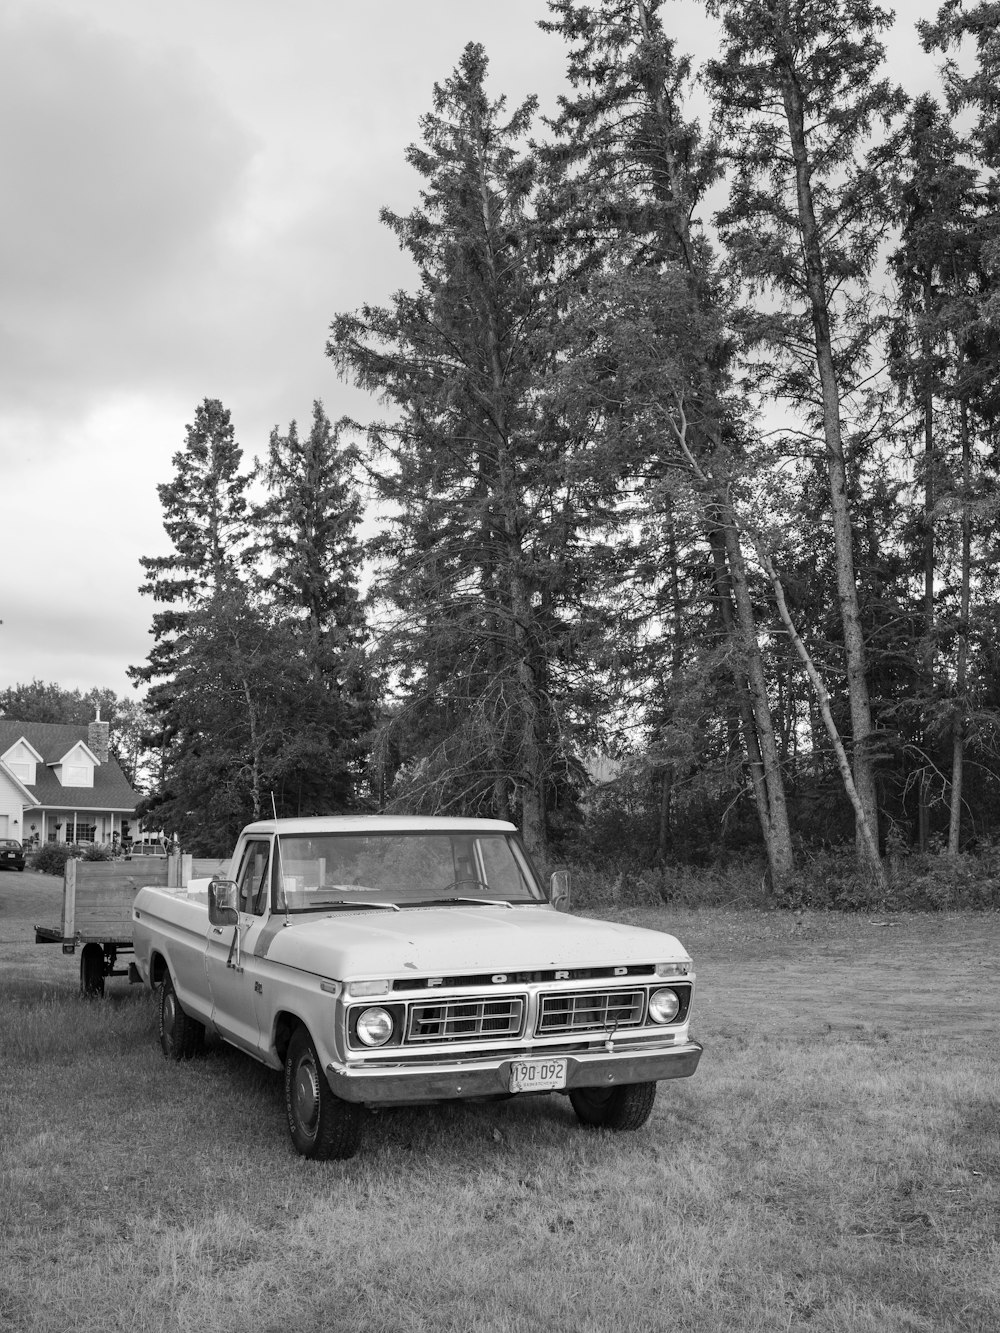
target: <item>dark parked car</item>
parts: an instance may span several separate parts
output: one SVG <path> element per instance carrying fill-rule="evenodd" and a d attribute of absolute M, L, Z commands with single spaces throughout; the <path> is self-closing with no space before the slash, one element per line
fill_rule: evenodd
<path fill-rule="evenodd" d="M 22 845 L 19 841 L 8 839 L 0 839 L 0 868 L 22 871 L 25 869 L 25 857 Z"/>

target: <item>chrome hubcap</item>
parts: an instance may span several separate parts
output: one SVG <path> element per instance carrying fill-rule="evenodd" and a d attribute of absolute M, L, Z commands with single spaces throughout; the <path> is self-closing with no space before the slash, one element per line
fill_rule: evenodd
<path fill-rule="evenodd" d="M 317 1071 L 311 1058 L 303 1057 L 298 1063 L 293 1084 L 293 1100 L 296 1117 L 303 1128 L 310 1133 L 314 1132 L 318 1118 L 320 1092 L 318 1084 Z"/>

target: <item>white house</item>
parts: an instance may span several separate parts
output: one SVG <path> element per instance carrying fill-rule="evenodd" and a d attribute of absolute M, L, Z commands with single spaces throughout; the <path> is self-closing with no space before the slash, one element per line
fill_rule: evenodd
<path fill-rule="evenodd" d="M 98 719 L 88 725 L 37 723 L 0 718 L 0 837 L 15 838 L 24 843 L 64 842 L 68 843 L 111 842 L 116 835 L 122 838 L 135 837 L 138 829 L 134 810 L 139 799 L 109 751 L 109 724 Z"/>

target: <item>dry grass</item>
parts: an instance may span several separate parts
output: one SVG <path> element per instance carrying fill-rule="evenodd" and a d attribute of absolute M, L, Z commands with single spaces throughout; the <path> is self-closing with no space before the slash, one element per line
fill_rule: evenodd
<path fill-rule="evenodd" d="M 701 1020 L 695 1025 L 708 1049 L 695 1079 L 662 1087 L 650 1125 L 632 1136 L 582 1131 L 561 1097 L 379 1113 L 361 1155 L 347 1164 L 306 1164 L 288 1146 L 279 1078 L 223 1047 L 185 1066 L 166 1063 L 158 1052 L 153 1001 L 119 982 L 102 1003 L 77 999 L 71 961 L 50 954 L 47 979 L 0 980 L 0 1330 L 255 1332 L 363 1330 L 367 1333 L 474 1333 L 797 1330 L 885 1333 L 994 1332 L 1000 1325 L 999 997 L 992 967 L 1000 934 L 996 917 L 900 920 L 892 932 L 833 917 L 814 923 L 751 914 L 690 913 L 677 930 L 704 964 Z M 948 999 L 926 977 L 953 976 Z M 967 1008 L 978 1024 L 954 1021 Z"/>

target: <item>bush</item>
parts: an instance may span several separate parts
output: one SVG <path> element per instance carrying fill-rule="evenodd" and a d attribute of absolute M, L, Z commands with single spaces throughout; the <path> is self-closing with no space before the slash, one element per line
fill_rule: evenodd
<path fill-rule="evenodd" d="M 48 874 L 63 876 L 67 860 L 81 855 L 82 849 L 76 845 L 56 843 L 45 843 L 32 856 L 30 862 L 32 869 Z"/>
<path fill-rule="evenodd" d="M 581 910 L 669 905 L 691 908 L 734 907 L 748 909 L 774 908 L 869 912 L 972 910 L 1000 910 L 1000 849 L 988 846 L 952 858 L 938 853 L 892 854 L 885 861 L 887 885 L 882 889 L 860 867 L 852 845 L 816 851 L 799 849 L 799 869 L 780 894 L 772 891 L 763 857 L 730 854 L 702 867 L 683 863 L 653 867 L 624 856 L 571 861 L 574 901 Z"/>
<path fill-rule="evenodd" d="M 113 853 L 110 845 L 93 843 L 86 846 L 82 856 L 83 860 L 92 862 L 97 861 L 108 861 L 113 859 Z"/>
<path fill-rule="evenodd" d="M 747 908 L 774 907 L 775 899 L 768 886 L 766 864 L 760 857 L 732 855 L 706 867 L 677 863 L 654 867 L 640 864 L 630 858 L 609 858 L 596 862 L 571 862 L 574 902 L 582 909 L 604 909 L 615 906 L 632 907 L 671 905 L 698 908 L 725 906 Z"/>

